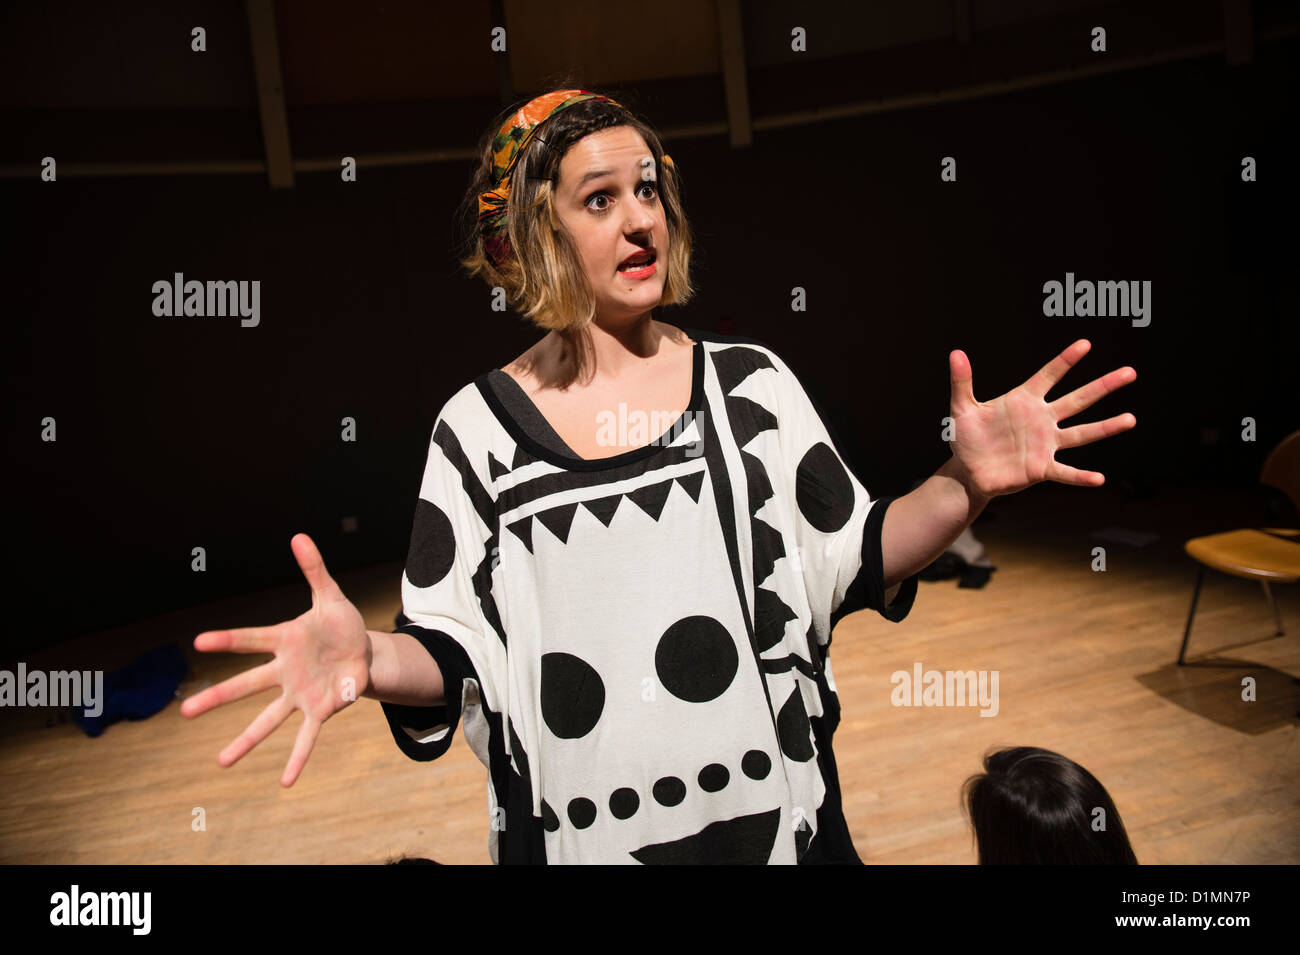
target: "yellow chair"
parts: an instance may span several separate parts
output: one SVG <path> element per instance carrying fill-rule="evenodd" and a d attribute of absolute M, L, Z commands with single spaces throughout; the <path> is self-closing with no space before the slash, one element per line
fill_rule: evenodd
<path fill-rule="evenodd" d="M 1260 580 L 1278 630 L 1273 636 L 1282 636 L 1284 632 L 1280 614 L 1269 587 L 1269 583 L 1294 583 L 1300 580 L 1300 528 L 1259 528 L 1235 530 L 1189 539 L 1184 544 L 1186 553 L 1198 562 L 1198 574 L 1177 664 L 1184 665 L 1188 641 L 1206 567 L 1242 578 Z M 1260 481 L 1283 492 L 1300 512 L 1300 431 L 1296 431 L 1281 441 L 1269 455 L 1262 469 Z"/>

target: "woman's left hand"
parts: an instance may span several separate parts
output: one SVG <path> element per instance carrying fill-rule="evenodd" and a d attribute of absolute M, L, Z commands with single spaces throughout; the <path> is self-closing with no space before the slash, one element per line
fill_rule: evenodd
<path fill-rule="evenodd" d="M 1044 396 L 1092 348 L 1087 340 L 1077 340 L 1022 385 L 988 402 L 977 402 L 973 395 L 971 362 L 962 350 L 950 352 L 951 408 L 955 434 L 951 443 L 954 457 L 971 492 L 986 498 L 1011 494 L 1045 480 L 1080 486 L 1101 486 L 1106 478 L 1099 472 L 1079 470 L 1054 460 L 1056 450 L 1088 444 L 1135 427 L 1137 418 L 1129 412 L 1104 420 L 1058 429 L 1057 423 L 1081 412 L 1106 395 L 1137 379 L 1136 370 L 1125 365 L 1049 403 Z"/>

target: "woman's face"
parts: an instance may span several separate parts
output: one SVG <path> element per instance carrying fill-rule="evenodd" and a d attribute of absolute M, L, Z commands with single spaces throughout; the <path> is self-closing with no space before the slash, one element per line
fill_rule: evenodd
<path fill-rule="evenodd" d="M 667 224 L 656 181 L 654 157 L 641 135 L 631 127 L 621 125 L 589 134 L 570 147 L 561 160 L 556 191 L 556 212 L 575 244 L 596 298 L 596 318 L 616 321 L 636 317 L 656 306 L 663 295 L 668 246 Z M 649 268 L 619 269 L 630 254 L 651 252 L 655 260 Z"/>

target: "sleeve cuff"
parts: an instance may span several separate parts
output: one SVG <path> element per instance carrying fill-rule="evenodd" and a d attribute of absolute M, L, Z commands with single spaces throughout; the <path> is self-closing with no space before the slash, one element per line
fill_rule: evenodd
<path fill-rule="evenodd" d="M 462 708 L 463 678 L 478 678 L 463 648 L 447 634 L 408 622 L 395 631 L 414 636 L 430 654 L 442 674 L 445 697 L 444 704 L 428 707 L 410 706 L 381 701 L 381 707 L 398 746 L 411 760 L 428 761 L 443 755 L 450 747 Z"/>
<path fill-rule="evenodd" d="M 873 609 L 890 622 L 901 622 L 910 612 L 918 590 L 919 572 L 902 581 L 892 603 L 886 605 L 883 571 L 882 536 L 884 516 L 896 497 L 882 497 L 873 502 L 864 525 L 862 545 L 862 565 L 857 576 L 847 590 L 844 601 L 836 610 L 831 619 L 832 629 L 842 616 L 861 609 Z"/>
<path fill-rule="evenodd" d="M 882 535 L 884 518 L 888 508 L 896 498 L 892 497 L 882 497 L 872 507 L 865 523 L 863 539 L 863 571 L 868 589 L 867 607 L 875 610 L 890 622 L 900 622 L 910 613 L 918 588 L 919 572 L 903 580 L 891 604 L 885 605 L 885 590 L 883 572 Z"/>

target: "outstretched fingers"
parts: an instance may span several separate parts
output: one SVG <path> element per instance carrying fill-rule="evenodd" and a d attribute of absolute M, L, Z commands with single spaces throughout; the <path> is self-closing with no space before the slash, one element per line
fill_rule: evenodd
<path fill-rule="evenodd" d="M 278 648 L 281 640 L 280 625 L 269 627 L 252 627 L 236 629 L 205 631 L 195 636 L 194 649 L 205 652 L 274 653 Z"/>
<path fill-rule="evenodd" d="M 1125 366 L 1096 379 L 1049 403 L 1049 407 L 1055 415 L 1058 421 L 1066 419 L 1086 409 L 1103 397 L 1135 380 L 1137 376 L 1136 370 L 1129 366 Z"/>
<path fill-rule="evenodd" d="M 962 350 L 955 350 L 950 353 L 950 370 L 951 400 L 954 408 L 976 403 L 973 393 L 973 371 L 968 357 Z"/>
<path fill-rule="evenodd" d="M 318 548 L 307 534 L 300 533 L 291 538 L 291 549 L 312 591 L 313 607 L 319 598 L 333 598 L 342 596 L 337 585 L 328 572 Z"/>
<path fill-rule="evenodd" d="M 1091 348 L 1090 342 L 1084 338 L 1074 342 L 1032 376 L 1023 386 L 1031 394 L 1042 399 Z"/>
<path fill-rule="evenodd" d="M 1069 448 L 1088 444 L 1135 427 L 1137 419 L 1132 413 L 1124 413 L 1099 422 L 1092 422 L 1059 430 L 1058 448 Z"/>
<path fill-rule="evenodd" d="M 1105 480 L 1104 475 L 1100 472 L 1081 470 L 1052 460 L 1046 471 L 1045 479 L 1065 484 L 1090 487 L 1095 487 L 1104 484 Z"/>
<path fill-rule="evenodd" d="M 267 705 L 248 728 L 218 755 L 218 762 L 223 767 L 230 767 L 277 728 L 292 712 L 294 707 L 282 696 Z"/>
<path fill-rule="evenodd" d="M 278 670 L 273 660 L 236 675 L 214 686 L 207 688 L 183 701 L 180 708 L 181 715 L 190 718 L 196 717 L 216 707 L 263 691 L 278 684 Z"/>
<path fill-rule="evenodd" d="M 313 749 L 318 736 L 321 724 L 308 714 L 304 712 L 304 719 L 296 737 L 294 747 L 284 773 L 281 779 L 281 785 L 285 787 L 292 786 L 300 774 L 304 765 Z"/>

